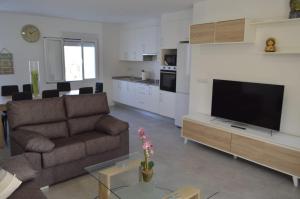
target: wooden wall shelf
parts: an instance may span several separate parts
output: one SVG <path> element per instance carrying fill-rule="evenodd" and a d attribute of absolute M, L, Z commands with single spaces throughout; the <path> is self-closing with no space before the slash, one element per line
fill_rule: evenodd
<path fill-rule="evenodd" d="M 295 23 L 300 22 L 300 18 L 296 18 L 292 19 L 268 19 L 252 20 L 254 21 L 249 24 L 256 25 L 266 25 L 273 24 L 288 23 Z"/>

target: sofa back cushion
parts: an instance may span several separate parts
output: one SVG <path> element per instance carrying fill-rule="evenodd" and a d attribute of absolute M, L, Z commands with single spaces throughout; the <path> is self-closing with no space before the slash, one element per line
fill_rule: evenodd
<path fill-rule="evenodd" d="M 67 115 L 68 119 L 73 118 L 89 116 L 96 115 L 100 115 L 107 114 L 110 112 L 109 110 L 106 93 L 102 93 L 100 94 L 91 94 L 71 96 L 65 96 L 65 103 Z"/>
<path fill-rule="evenodd" d="M 18 130 L 22 130 L 31 131 L 38 133 L 48 138 L 52 139 L 56 138 L 60 138 L 67 137 L 68 135 L 68 131 L 67 122 L 65 121 L 62 122 L 50 123 L 35 125 L 30 125 L 19 127 Z"/>
<path fill-rule="evenodd" d="M 71 119 L 68 120 L 69 130 L 71 136 L 82 133 L 90 131 L 94 131 L 96 126 L 97 121 L 99 121 L 102 116 L 103 118 L 103 115 L 92 115 L 94 116 L 82 117 Z"/>
<path fill-rule="evenodd" d="M 52 99 L 32 100 L 18 101 L 8 102 L 8 118 L 10 126 L 13 129 L 23 126 L 31 125 L 35 125 L 49 123 L 61 122 L 66 120 L 66 116 L 65 111 L 63 98 L 50 98 Z"/>

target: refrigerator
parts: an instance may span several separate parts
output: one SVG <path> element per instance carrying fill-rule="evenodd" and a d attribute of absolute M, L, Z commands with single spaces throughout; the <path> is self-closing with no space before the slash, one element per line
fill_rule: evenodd
<path fill-rule="evenodd" d="M 177 64 L 176 71 L 177 69 L 176 84 L 176 93 L 175 114 L 175 125 L 179 127 L 182 127 L 182 120 L 183 116 L 188 114 L 189 110 L 189 95 L 190 81 L 191 59 L 191 47 L 189 43 L 180 43 L 177 50 Z"/>

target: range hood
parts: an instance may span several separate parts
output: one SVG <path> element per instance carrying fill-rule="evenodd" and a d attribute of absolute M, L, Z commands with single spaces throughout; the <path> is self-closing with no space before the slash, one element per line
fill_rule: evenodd
<path fill-rule="evenodd" d="M 144 53 L 146 54 L 142 54 L 143 60 L 144 61 L 153 61 L 157 59 L 157 54 L 150 54 Z"/>

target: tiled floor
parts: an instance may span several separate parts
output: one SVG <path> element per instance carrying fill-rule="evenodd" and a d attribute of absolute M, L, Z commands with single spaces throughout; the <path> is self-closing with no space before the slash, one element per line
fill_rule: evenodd
<path fill-rule="evenodd" d="M 170 175 L 170 181 L 161 180 L 163 186 L 173 189 L 180 184 L 184 183 L 193 185 L 200 188 L 205 198 L 209 198 L 212 194 L 217 193 L 210 199 L 300 199 L 300 188 L 295 188 L 290 177 L 254 164 L 240 159 L 234 160 L 231 156 L 198 144 L 190 142 L 186 145 L 183 144 L 183 140 L 180 136 L 180 129 L 174 126 L 173 120 L 120 106 L 112 108 L 112 114 L 130 123 L 130 151 L 132 152 L 140 150 L 140 143 L 137 137 L 137 129 L 142 126 L 151 137 L 155 146 L 155 158 L 160 161 L 165 163 L 171 165 L 170 171 L 175 172 L 177 177 L 173 179 Z M 63 199 L 67 198 L 78 199 L 93 199 L 97 194 L 97 184 L 94 179 L 87 175 L 51 187 L 45 193 L 49 199 Z"/>

